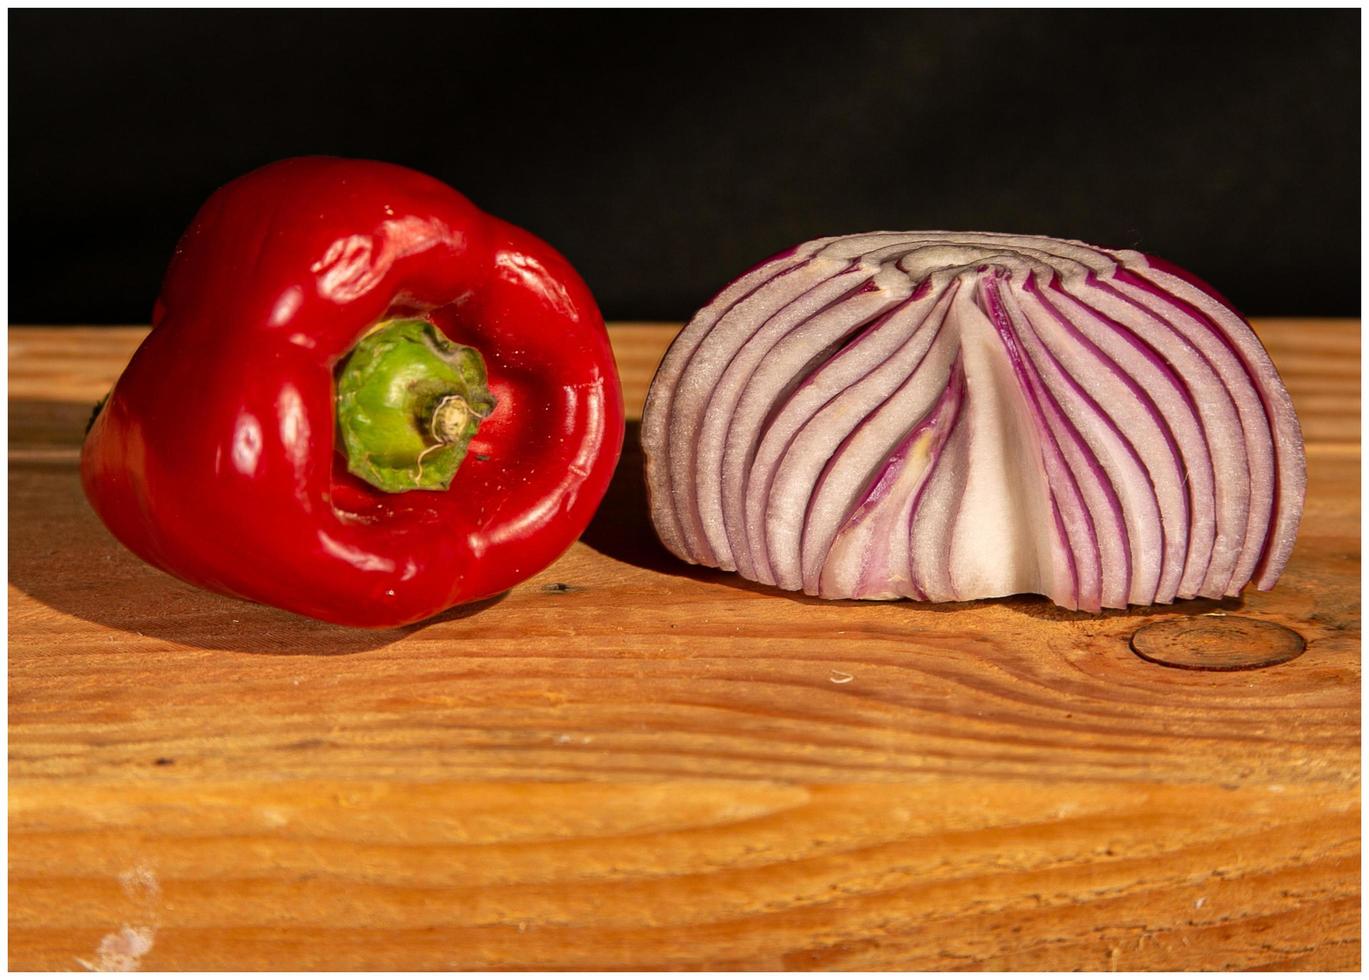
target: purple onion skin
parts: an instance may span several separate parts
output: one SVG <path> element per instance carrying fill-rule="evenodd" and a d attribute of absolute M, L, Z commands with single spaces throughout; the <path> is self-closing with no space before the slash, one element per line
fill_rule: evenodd
<path fill-rule="evenodd" d="M 804 242 L 763 261 L 722 289 L 685 327 L 662 361 L 649 392 L 642 433 L 652 520 L 665 546 L 684 561 L 737 570 L 749 578 L 824 597 L 960 601 L 1036 592 L 1065 608 L 1091 611 L 1198 596 L 1236 595 L 1247 585 L 1272 588 L 1289 559 L 1302 511 L 1306 478 L 1301 433 L 1287 391 L 1247 321 L 1211 286 L 1174 264 L 1144 254 L 1037 236 L 936 232 L 877 232 Z M 814 311 L 791 304 L 843 269 L 861 286 Z M 894 309 L 925 300 L 927 315 L 903 322 L 893 342 L 864 343 Z M 805 394 L 837 357 L 842 387 L 831 397 Z M 790 303 L 782 329 L 761 330 Z M 768 430 L 780 418 L 783 424 L 758 458 Z M 916 363 L 901 352 L 927 345 Z"/>

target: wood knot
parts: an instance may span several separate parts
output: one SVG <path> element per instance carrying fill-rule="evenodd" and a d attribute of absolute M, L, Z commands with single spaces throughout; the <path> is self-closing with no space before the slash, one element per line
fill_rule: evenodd
<path fill-rule="evenodd" d="M 1306 645 L 1304 638 L 1293 630 L 1275 623 L 1228 615 L 1204 615 L 1191 617 L 1163 619 L 1146 624 L 1133 635 L 1130 644 L 1132 651 L 1144 660 L 1163 666 L 1189 670 L 1226 671 L 1250 670 L 1278 665 L 1293 660 L 1304 652 Z"/>

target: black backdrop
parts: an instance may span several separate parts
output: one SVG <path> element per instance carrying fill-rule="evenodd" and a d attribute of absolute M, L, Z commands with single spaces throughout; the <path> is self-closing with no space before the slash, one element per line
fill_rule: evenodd
<path fill-rule="evenodd" d="M 447 180 L 485 208 L 548 238 L 581 269 L 609 318 L 684 319 L 729 277 L 770 253 L 817 235 L 880 229 L 966 229 L 1044 233 L 1159 253 L 1207 278 L 1249 314 L 1357 315 L 1359 288 L 1359 11 L 985 11 L 12 11 L 10 15 L 10 322 L 145 322 L 166 260 L 197 205 L 219 184 L 272 159 L 309 152 L 371 157 L 408 164 Z"/>

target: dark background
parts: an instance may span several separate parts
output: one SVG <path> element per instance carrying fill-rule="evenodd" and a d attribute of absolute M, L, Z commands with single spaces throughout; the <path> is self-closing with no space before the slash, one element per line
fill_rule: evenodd
<path fill-rule="evenodd" d="M 430 11 L 10 11 L 10 322 L 146 322 L 171 248 L 200 203 L 218 184 L 286 155 L 320 153 L 390 159 L 437 175 L 487 209 L 548 238 L 581 270 L 610 319 L 685 319 L 728 279 L 765 256 L 813 236 L 871 230 L 946 229 L 1042 233 L 1153 252 L 1194 270 L 1252 315 L 1357 315 L 1359 290 L 1359 15 L 1358 11 Z"/>

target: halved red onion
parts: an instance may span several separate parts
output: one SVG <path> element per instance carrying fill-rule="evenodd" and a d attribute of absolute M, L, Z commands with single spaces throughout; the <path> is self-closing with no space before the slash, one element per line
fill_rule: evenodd
<path fill-rule="evenodd" d="M 1238 594 L 1250 581 L 1271 589 L 1289 558 L 1304 502 L 1305 464 L 1299 424 L 1278 373 L 1249 326 L 1220 296 L 1186 272 L 1135 251 L 1116 251 L 1053 238 L 985 233 L 883 232 L 810 241 L 763 263 L 724 288 L 678 335 L 652 382 L 641 426 L 652 518 L 664 545 L 685 561 L 737 571 L 748 579 L 824 597 L 952 601 L 1039 592 L 1065 608 L 1091 610 Z"/>

